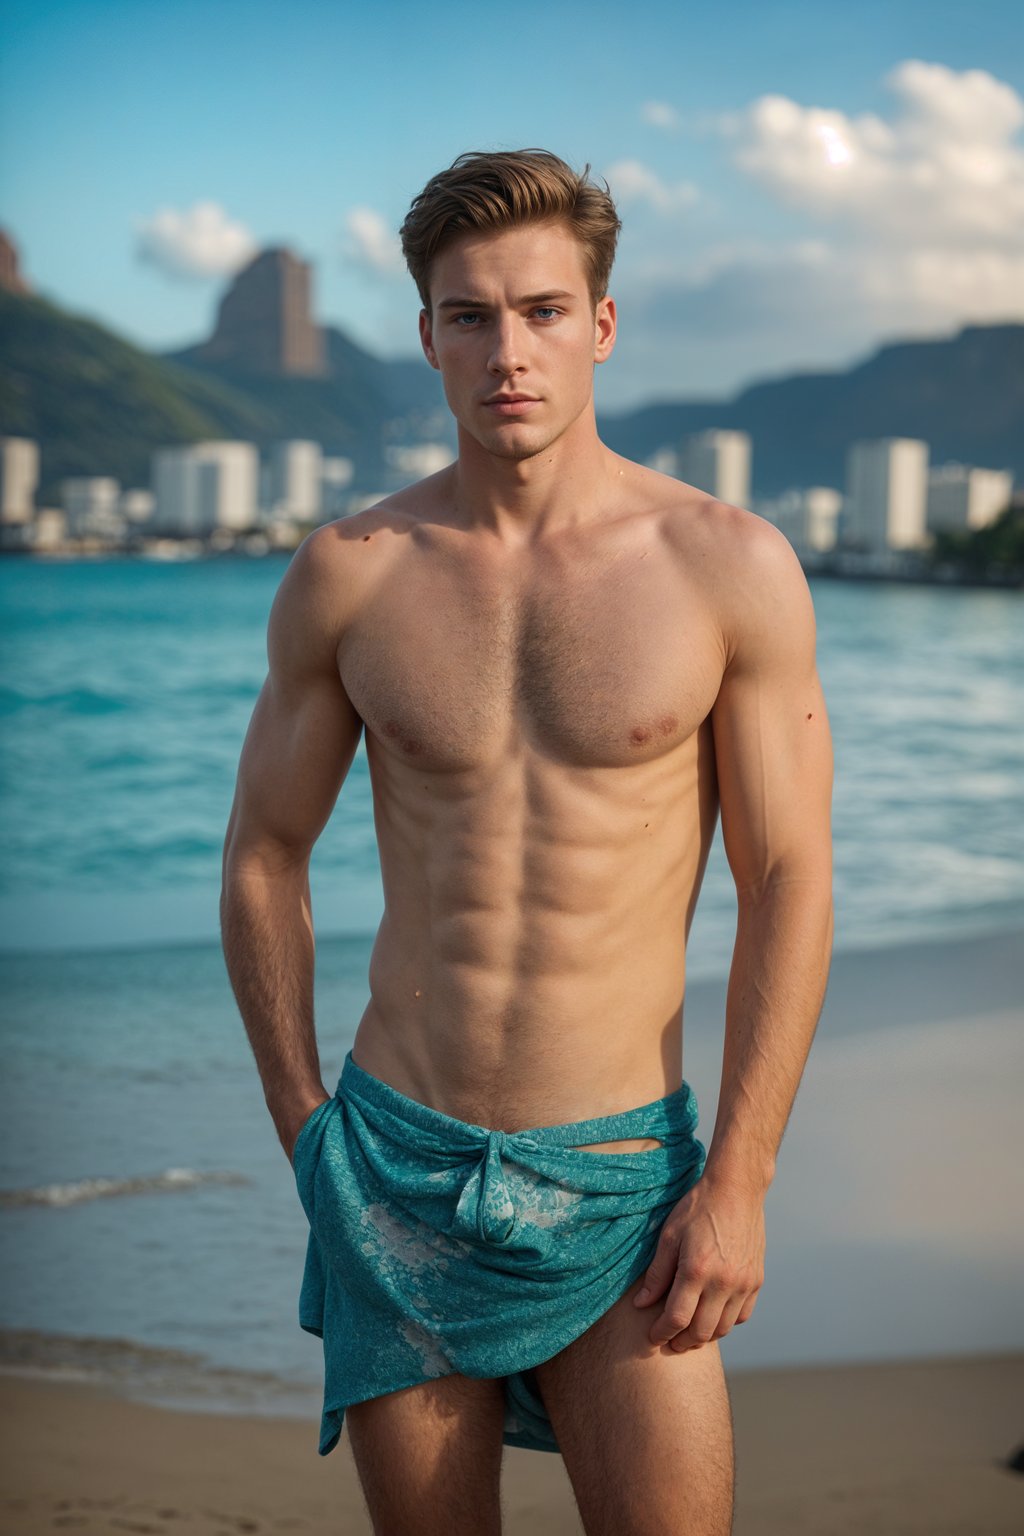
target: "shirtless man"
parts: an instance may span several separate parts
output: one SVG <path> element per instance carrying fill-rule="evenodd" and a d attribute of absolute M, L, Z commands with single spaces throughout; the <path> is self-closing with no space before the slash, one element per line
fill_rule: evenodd
<path fill-rule="evenodd" d="M 685 947 L 719 812 L 738 903 L 718 1113 L 703 1173 L 663 1221 L 644 1271 L 594 1324 L 534 1371 L 589 1536 L 717 1536 L 732 1529 L 733 1429 L 718 1340 L 751 1317 L 764 1273 L 764 1200 L 824 998 L 832 941 L 831 748 L 808 585 L 787 539 L 762 518 L 613 454 L 596 435 L 592 372 L 614 349 L 617 310 L 606 288 L 619 223 L 607 193 L 543 151 L 462 156 L 416 199 L 402 236 L 423 300 L 420 339 L 459 426 L 456 463 L 359 514 L 315 530 L 294 554 L 274 602 L 268 630 L 269 671 L 245 740 L 225 847 L 222 916 L 226 960 L 280 1139 L 290 1157 L 300 1131 L 326 1104 L 313 1023 L 314 938 L 307 865 L 365 732 L 386 905 L 369 966 L 370 997 L 351 1051 L 360 1068 L 410 1098 L 480 1128 L 550 1127 L 647 1105 L 681 1086 Z M 500 1531 L 501 1382 L 453 1373 L 353 1404 L 345 1415 L 352 1449 L 377 1536 L 491 1536 Z M 659 1145 L 643 1138 L 587 1148 L 620 1154 Z"/>

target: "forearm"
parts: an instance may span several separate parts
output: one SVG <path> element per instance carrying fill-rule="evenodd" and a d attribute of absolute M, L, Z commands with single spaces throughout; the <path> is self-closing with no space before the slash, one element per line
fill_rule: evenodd
<path fill-rule="evenodd" d="M 265 871 L 253 863 L 225 860 L 221 902 L 222 941 L 228 973 L 261 1077 L 266 1101 L 280 1133 L 286 1138 L 290 1126 L 301 1120 L 324 1094 L 314 1024 L 314 984 L 315 946 L 307 865 Z"/>
<path fill-rule="evenodd" d="M 774 1177 L 776 1159 L 816 1029 L 826 991 L 833 936 L 831 874 L 810 878 L 781 878 L 758 894 L 740 897 L 737 933 L 728 987 L 722 1080 L 715 1127 L 704 1176 L 736 1183 L 764 1194 Z"/>

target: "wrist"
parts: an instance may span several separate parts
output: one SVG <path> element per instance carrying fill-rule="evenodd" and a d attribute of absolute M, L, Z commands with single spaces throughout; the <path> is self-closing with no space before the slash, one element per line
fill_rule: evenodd
<path fill-rule="evenodd" d="M 281 1091 L 271 1095 L 266 1095 L 266 1104 L 272 1118 L 278 1125 L 301 1124 L 319 1104 L 331 1096 L 328 1090 L 321 1084 L 310 1083 L 302 1086 L 290 1088 L 287 1092 Z"/>
<path fill-rule="evenodd" d="M 707 1156 L 701 1181 L 719 1187 L 735 1190 L 755 1198 L 764 1199 L 775 1176 L 775 1159 L 762 1154 L 738 1153 L 733 1149 L 717 1148 L 713 1144 Z"/>

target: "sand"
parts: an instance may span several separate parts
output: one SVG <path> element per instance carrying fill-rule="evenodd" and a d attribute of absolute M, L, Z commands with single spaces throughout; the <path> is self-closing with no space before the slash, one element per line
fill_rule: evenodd
<path fill-rule="evenodd" d="M 1004 1465 L 1024 1438 L 1024 1354 L 737 1372 L 730 1376 L 737 1445 L 737 1504 L 734 1536 L 960 1536 L 999 1536 L 1024 1529 L 1024 1477 Z M 2 1479 L 0 1530 L 13 1536 L 58 1532 L 207 1536 L 286 1532 L 302 1536 L 367 1536 L 371 1532 L 346 1440 L 326 1459 L 315 1452 L 316 1425 L 310 1421 L 175 1411 L 122 1400 L 90 1385 L 8 1377 L 0 1378 Z M 506 1448 L 503 1474 L 504 1536 L 569 1536 L 582 1530 L 563 1463 L 553 1455 Z"/>

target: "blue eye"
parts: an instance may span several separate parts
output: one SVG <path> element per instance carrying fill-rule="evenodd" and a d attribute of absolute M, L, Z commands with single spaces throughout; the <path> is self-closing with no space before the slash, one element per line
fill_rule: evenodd
<path fill-rule="evenodd" d="M 554 306 L 539 306 L 534 312 L 540 316 L 556 316 L 559 312 Z"/>
<path fill-rule="evenodd" d="M 481 317 L 476 313 L 465 313 L 455 316 L 455 324 L 459 325 L 466 321 L 475 321 Z M 472 326 L 463 328 L 473 328 Z"/>

